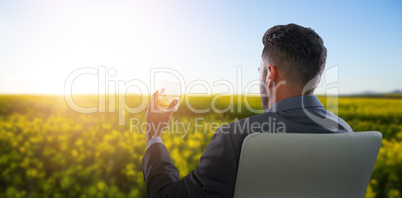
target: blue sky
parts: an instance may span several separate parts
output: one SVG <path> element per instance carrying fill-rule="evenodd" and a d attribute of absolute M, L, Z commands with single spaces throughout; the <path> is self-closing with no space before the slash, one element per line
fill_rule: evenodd
<path fill-rule="evenodd" d="M 257 69 L 260 63 L 260 56 L 262 48 L 261 38 L 268 28 L 278 24 L 296 23 L 313 29 L 323 38 L 328 51 L 327 68 L 336 68 L 336 72 L 328 71 L 327 78 L 336 79 L 318 89 L 318 93 L 326 93 L 327 87 L 334 87 L 342 94 L 362 92 L 367 90 L 386 92 L 402 88 L 402 50 L 398 48 L 402 45 L 402 1 L 244 1 L 240 2 L 222 1 L 93 1 L 29 1 L 0 1 L 0 93 L 32 93 L 63 94 L 66 79 L 74 70 L 85 67 L 97 68 L 101 65 L 115 69 L 116 75 L 112 77 L 107 76 L 108 82 L 128 81 L 134 79 L 143 81 L 146 85 L 150 84 L 150 68 L 167 67 L 179 72 L 187 84 L 200 79 L 210 84 L 223 79 L 236 85 L 237 67 L 241 66 L 242 89 L 237 91 L 242 93 L 248 82 L 258 79 Z M 73 93 L 93 93 L 97 91 L 97 77 L 93 75 L 83 75 L 74 82 Z M 192 91 L 202 93 L 206 89 L 196 85 Z M 225 91 L 223 86 L 212 87 L 213 92 Z M 252 92 L 258 93 L 257 87 L 251 87 Z M 136 93 L 135 87 L 128 90 Z"/>

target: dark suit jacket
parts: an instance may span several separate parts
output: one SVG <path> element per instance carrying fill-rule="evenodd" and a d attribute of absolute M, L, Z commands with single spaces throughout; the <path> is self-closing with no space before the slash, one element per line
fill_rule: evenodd
<path fill-rule="evenodd" d="M 277 103 L 266 112 L 262 114 L 246 118 L 220 127 L 215 133 L 200 159 L 200 164 L 184 178 L 180 179 L 178 171 L 172 161 L 168 152 L 164 144 L 156 143 L 150 146 L 147 150 L 142 160 L 142 168 L 147 188 L 148 197 L 233 197 L 234 189 L 242 143 L 247 135 L 254 132 L 280 132 L 303 133 L 321 133 L 344 132 L 352 132 L 350 126 L 344 121 L 325 109 L 315 95 L 306 95 L 287 98 Z"/>

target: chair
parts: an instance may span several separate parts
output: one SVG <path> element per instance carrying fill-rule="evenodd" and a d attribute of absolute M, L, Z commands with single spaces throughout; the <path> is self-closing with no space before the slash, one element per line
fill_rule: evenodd
<path fill-rule="evenodd" d="M 355 198 L 364 197 L 381 144 L 382 136 L 381 132 L 353 132 L 351 133 L 317 134 L 285 133 L 280 134 L 276 133 L 254 133 L 247 136 L 244 141 L 241 152 L 234 194 L 235 198 L 262 197 L 285 198 L 303 197 L 310 198 L 328 198 L 332 197 L 337 198 Z"/>

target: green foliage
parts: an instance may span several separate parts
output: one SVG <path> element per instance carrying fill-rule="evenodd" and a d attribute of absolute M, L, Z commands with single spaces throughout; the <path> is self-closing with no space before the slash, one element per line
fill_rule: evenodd
<path fill-rule="evenodd" d="M 146 197 L 146 189 L 141 168 L 141 160 L 145 150 L 145 135 L 141 128 L 129 127 L 130 118 L 138 119 L 140 123 L 144 122 L 144 111 L 135 114 L 125 113 L 126 126 L 119 126 L 119 111 L 111 112 L 109 105 L 103 113 L 84 114 L 73 111 L 66 103 L 63 97 L 56 96 L 4 95 L 0 97 L 0 197 Z M 401 197 L 402 189 L 402 98 L 339 98 L 338 114 L 351 125 L 355 131 L 382 131 L 384 139 L 365 197 Z M 171 126 L 163 135 L 163 139 L 182 178 L 197 166 L 199 159 L 215 130 L 219 125 L 256 114 L 249 109 L 261 109 L 259 97 L 250 97 L 236 96 L 232 98 L 228 96 L 214 100 L 215 95 L 210 97 L 200 96 L 188 96 L 184 99 L 189 101 L 189 105 L 181 105 L 172 120 L 180 121 L 184 126 Z M 98 106 L 98 96 L 74 96 L 76 103 L 85 107 Z M 126 96 L 129 107 L 136 107 L 140 105 L 142 96 Z M 335 108 L 330 99 L 320 98 L 329 109 Z M 194 113 L 191 109 L 206 110 L 201 113 Z M 223 112 L 216 112 L 211 107 L 212 102 L 214 107 Z M 196 118 L 202 118 L 198 121 L 199 127 L 194 123 Z M 210 124 L 218 121 L 218 125 Z M 248 101 L 249 106 L 243 101 Z"/>

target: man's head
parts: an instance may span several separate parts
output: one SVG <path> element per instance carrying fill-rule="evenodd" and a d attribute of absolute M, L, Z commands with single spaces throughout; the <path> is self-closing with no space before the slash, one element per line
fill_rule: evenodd
<path fill-rule="evenodd" d="M 260 69 L 260 77 L 262 82 L 261 91 L 262 100 L 264 108 L 268 108 L 274 104 L 269 104 L 268 100 L 272 100 L 272 96 L 278 94 L 282 96 L 273 100 L 278 101 L 287 97 L 305 94 L 312 94 L 316 86 L 312 87 L 311 84 L 317 85 L 325 66 L 327 51 L 320 36 L 315 31 L 310 28 L 306 28 L 295 24 L 289 24 L 287 25 L 277 25 L 267 30 L 262 39 L 264 46 L 262 54 L 262 59 Z M 306 84 L 308 88 L 306 90 Z"/>

